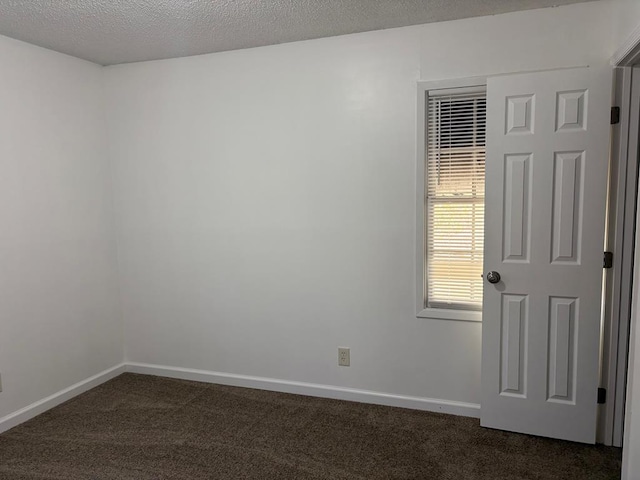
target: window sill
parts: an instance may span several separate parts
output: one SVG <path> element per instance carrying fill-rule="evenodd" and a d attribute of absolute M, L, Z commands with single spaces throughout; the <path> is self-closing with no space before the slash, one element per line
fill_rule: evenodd
<path fill-rule="evenodd" d="M 417 312 L 417 318 L 424 318 L 442 320 L 467 321 L 474 322 L 482 322 L 482 311 L 471 311 L 447 309 L 427 308 Z"/>

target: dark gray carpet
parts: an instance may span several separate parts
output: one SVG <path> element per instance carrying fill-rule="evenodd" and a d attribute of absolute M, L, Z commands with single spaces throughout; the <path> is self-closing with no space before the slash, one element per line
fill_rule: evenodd
<path fill-rule="evenodd" d="M 409 410 L 130 374 L 125 374 L 0 435 L 0 479 L 31 479 L 297 479 L 444 479 L 448 480 L 553 479 L 619 479 L 621 450 L 613 448 L 583 445 L 485 429 L 474 419 Z"/>

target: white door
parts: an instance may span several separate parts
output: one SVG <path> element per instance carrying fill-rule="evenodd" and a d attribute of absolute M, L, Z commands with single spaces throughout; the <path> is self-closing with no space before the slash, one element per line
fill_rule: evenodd
<path fill-rule="evenodd" d="M 611 69 L 581 68 L 489 78 L 487 86 L 487 136 L 485 240 L 483 319 L 481 425 L 489 427 L 594 444 L 596 424 L 604 232 L 608 163 Z M 499 272 L 501 279 L 496 283 L 489 283 L 491 271 Z"/>

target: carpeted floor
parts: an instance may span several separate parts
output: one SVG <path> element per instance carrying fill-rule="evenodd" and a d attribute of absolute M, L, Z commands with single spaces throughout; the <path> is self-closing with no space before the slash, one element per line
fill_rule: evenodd
<path fill-rule="evenodd" d="M 566 479 L 587 480 L 619 478 L 621 450 L 613 448 L 583 445 L 485 429 L 475 419 L 401 409 L 131 374 L 123 375 L 0 435 L 0 479 L 118 480 L 123 479 L 296 479 L 386 479 L 465 480 Z"/>

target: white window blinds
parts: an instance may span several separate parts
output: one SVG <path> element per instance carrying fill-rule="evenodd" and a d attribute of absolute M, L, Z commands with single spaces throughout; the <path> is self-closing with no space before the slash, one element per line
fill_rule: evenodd
<path fill-rule="evenodd" d="M 432 308 L 448 308 L 474 310 L 481 310 L 483 281 L 481 277 L 483 262 L 486 106 L 486 91 L 482 90 L 457 89 L 445 91 L 432 91 L 428 93 L 427 107 L 426 192 L 426 293 L 425 306 Z"/>

